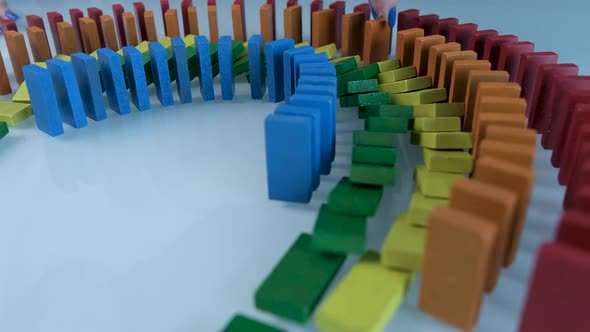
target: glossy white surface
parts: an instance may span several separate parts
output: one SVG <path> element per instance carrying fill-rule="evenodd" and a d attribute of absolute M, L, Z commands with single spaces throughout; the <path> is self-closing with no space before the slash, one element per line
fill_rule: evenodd
<path fill-rule="evenodd" d="M 194 104 L 162 109 L 151 89 L 153 110 L 121 117 L 109 110 L 107 120 L 79 130 L 67 128 L 64 136 L 52 139 L 36 129 L 32 118 L 15 127 L 0 143 L 0 305 L 0 332 L 59 331 L 121 331 L 218 331 L 238 311 L 294 331 L 314 331 L 313 322 L 301 327 L 256 310 L 253 305 L 254 291 L 299 233 L 311 231 L 318 208 L 339 178 L 349 171 L 352 130 L 363 128 L 352 109 L 338 113 L 338 146 L 332 174 L 324 177 L 309 206 L 268 201 L 266 197 L 263 120 L 275 107 L 272 103 L 251 101 L 247 82 L 239 81 L 236 101 L 221 102 L 219 84 L 216 80 L 217 102 L 203 103 L 194 81 Z M 583 32 L 582 19 L 588 5 L 580 0 L 560 1 L 558 8 L 550 1 L 517 0 L 502 6 L 489 2 L 461 0 L 437 1 L 402 1 L 400 10 L 414 6 L 427 13 L 458 17 L 462 22 L 480 22 L 480 29 L 491 28 L 535 42 L 538 50 L 559 52 L 561 62 L 576 62 L 586 74 L 589 67 L 588 46 L 571 43 L 577 31 Z M 537 247 L 543 240 L 551 238 L 560 211 L 563 189 L 557 185 L 556 172 L 549 164 L 550 152 L 539 150 L 535 165 L 538 175 L 518 257 L 514 266 L 503 272 L 495 293 L 486 297 L 477 331 L 515 331 Z M 412 166 L 421 159 L 418 147 L 408 145 L 407 137 L 400 136 L 399 182 L 394 188 L 387 189 L 377 216 L 369 221 L 370 248 L 378 249 L 394 218 L 407 207 L 412 189 Z M 386 331 L 451 331 L 455 330 L 416 310 L 418 279 Z M 11 5 L 22 16 L 19 28 L 24 31 L 24 16 L 56 10 L 67 16 L 67 8 L 96 6 L 111 14 L 110 1 L 59 1 L 12 1 Z M 258 32 L 256 14 L 262 1 L 249 0 L 248 33 Z M 204 1 L 197 1 L 202 32 L 207 33 Z M 159 6 L 145 2 L 156 14 L 160 36 L 162 32 Z M 230 21 L 222 20 L 221 34 L 231 33 Z M 230 1 L 218 1 L 221 12 L 229 13 Z M 338 275 L 343 276 L 357 258 L 352 256 Z M 4 41 L 0 41 L 5 63 L 11 71 Z M 301 1 L 307 21 L 309 1 Z M 567 25 L 557 26 L 553 22 L 567 19 Z M 361 1 L 347 1 L 349 10 Z M 129 11 L 133 1 L 122 1 Z M 176 8 L 181 1 L 171 1 Z"/>

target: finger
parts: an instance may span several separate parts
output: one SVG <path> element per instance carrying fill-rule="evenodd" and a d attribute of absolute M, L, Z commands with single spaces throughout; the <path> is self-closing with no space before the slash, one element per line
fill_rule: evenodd
<path fill-rule="evenodd" d="M 391 28 L 393 28 L 395 26 L 397 17 L 397 9 L 395 6 L 391 8 L 387 16 L 388 17 L 387 20 L 390 27 Z"/>

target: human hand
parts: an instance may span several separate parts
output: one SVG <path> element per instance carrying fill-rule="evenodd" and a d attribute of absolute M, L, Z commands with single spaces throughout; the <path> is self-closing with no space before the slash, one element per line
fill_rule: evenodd
<path fill-rule="evenodd" d="M 18 20 L 18 15 L 17 15 L 12 11 L 8 8 L 8 5 L 6 0 L 0 0 L 0 18 L 3 19 L 8 19 L 14 21 Z"/>
<path fill-rule="evenodd" d="M 388 23 L 391 28 L 395 26 L 397 15 L 397 0 L 369 0 L 369 4 L 371 8 L 374 18 L 378 18 L 383 17 Z"/>

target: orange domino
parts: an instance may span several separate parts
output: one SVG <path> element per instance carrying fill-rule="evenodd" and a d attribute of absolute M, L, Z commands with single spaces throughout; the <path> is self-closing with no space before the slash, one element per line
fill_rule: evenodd
<path fill-rule="evenodd" d="M 491 63 L 486 60 L 460 60 L 454 62 L 451 73 L 451 79 L 449 91 L 449 102 L 465 102 L 467 88 L 468 86 L 468 77 L 470 72 L 474 70 L 491 70 Z"/>
<path fill-rule="evenodd" d="M 447 207 L 436 207 L 431 213 L 429 219 L 418 306 L 423 311 L 447 323 L 463 330 L 471 330 L 478 320 L 483 295 L 497 232 L 497 226 L 481 217 L 460 210 Z"/>
<path fill-rule="evenodd" d="M 453 65 L 455 61 L 464 60 L 477 60 L 477 53 L 473 51 L 467 50 L 468 51 L 446 52 L 441 55 L 441 62 L 440 66 L 439 79 L 437 85 L 438 88 L 446 88 L 448 92 L 449 90 L 451 79 Z"/>
<path fill-rule="evenodd" d="M 1 52 L 0 54 L 0 95 L 4 95 L 11 94 L 12 92 L 11 84 L 10 83 L 6 69 Z"/>
<path fill-rule="evenodd" d="M 526 128 L 526 117 L 522 114 L 491 113 L 484 113 L 479 116 L 478 122 L 476 122 L 474 130 L 477 134 L 472 135 L 473 139 L 472 157 L 477 160 L 479 144 L 486 133 L 487 126 L 492 125 L 502 125 L 507 127 L 520 128 Z"/>
<path fill-rule="evenodd" d="M 512 82 L 498 82 L 488 81 L 486 82 L 480 82 L 477 86 L 475 90 L 474 106 L 471 112 L 471 120 L 467 123 L 467 118 L 465 119 L 464 130 L 467 131 L 472 131 L 474 126 L 475 118 L 479 112 L 478 108 L 482 97 L 487 96 L 509 97 L 516 98 L 520 97 L 521 93 L 521 89 L 520 84 Z"/>
<path fill-rule="evenodd" d="M 375 20 L 366 21 L 365 26 L 365 31 L 363 51 L 363 63 L 366 65 L 377 62 L 388 60 L 390 51 L 389 45 L 391 38 L 391 29 L 383 17 Z"/>
<path fill-rule="evenodd" d="M 436 45 L 440 45 L 445 43 L 445 37 L 441 35 L 432 35 L 428 36 L 416 38 L 415 43 L 414 49 L 413 64 L 416 68 L 418 76 L 426 76 L 428 72 L 428 64 L 430 47 Z"/>
<path fill-rule="evenodd" d="M 452 43 L 448 43 L 431 46 L 429 50 L 428 61 L 427 76 L 431 77 L 431 80 L 434 86 L 436 86 L 439 80 L 440 69 L 441 65 L 442 54 L 449 52 L 456 52 L 461 50 L 461 44 L 454 42 L 450 42 Z"/>
<path fill-rule="evenodd" d="M 38 27 L 34 26 L 29 26 L 26 30 L 34 61 L 37 62 L 44 62 L 52 57 L 46 34 L 44 30 Z"/>
<path fill-rule="evenodd" d="M 146 40 L 149 42 L 154 42 L 158 40 L 155 22 L 155 19 L 153 11 L 149 10 L 151 11 L 145 11 L 144 16 L 144 21 L 146 28 Z M 189 15 L 190 15 L 190 6 L 189 8 Z M 190 20 L 190 16 L 189 16 L 189 20 Z"/>
<path fill-rule="evenodd" d="M 129 46 L 136 46 L 139 44 L 135 18 L 133 14 L 129 12 L 126 12 L 122 14 L 127 42 Z"/>
<path fill-rule="evenodd" d="M 502 160 L 525 167 L 532 167 L 536 150 L 536 145 L 521 144 L 517 142 L 512 143 L 493 140 L 484 137 L 481 142 L 478 149 L 478 158 L 491 157 Z"/>
<path fill-rule="evenodd" d="M 463 128 L 464 131 L 471 131 L 471 125 L 473 117 L 473 112 L 475 105 L 475 98 L 476 90 L 480 82 L 508 82 L 509 78 L 508 72 L 504 71 L 478 70 L 473 70 L 469 72 L 467 82 L 467 89 L 465 99 L 465 112 Z"/>
<path fill-rule="evenodd" d="M 424 30 L 419 28 L 413 28 L 405 30 L 398 31 L 397 35 L 396 48 L 395 55 L 400 61 L 402 67 L 411 66 L 414 60 L 414 54 L 415 42 L 417 38 L 424 37 Z"/>
<path fill-rule="evenodd" d="M 98 31 L 97 23 L 93 19 L 84 17 L 79 19 L 80 31 L 84 52 L 88 54 L 92 53 L 101 47 Z"/>
<path fill-rule="evenodd" d="M 75 33 L 74 29 L 72 25 L 66 22 L 58 22 L 57 25 L 58 35 L 60 46 L 61 46 L 62 54 L 66 55 L 70 55 L 79 51 L 77 43 L 75 38 Z"/>
<path fill-rule="evenodd" d="M 358 55 L 362 55 L 364 43 L 364 33 L 366 18 L 365 14 L 362 12 L 356 12 L 348 14 L 342 16 L 342 30 L 341 53 L 342 57 Z"/>
<path fill-rule="evenodd" d="M 103 33 L 105 47 L 110 49 L 114 51 L 119 51 L 119 45 L 117 37 L 115 25 L 114 21 L 112 17 L 108 15 L 100 15 L 100 22 Z"/>
<path fill-rule="evenodd" d="M 244 42 L 246 41 L 246 37 L 244 29 L 244 18 L 242 17 L 242 13 L 241 6 L 238 4 L 233 4 L 231 8 L 233 26 L 234 40 L 236 40 Z"/>
<path fill-rule="evenodd" d="M 510 143 L 529 145 L 536 146 L 537 142 L 537 134 L 534 129 L 524 128 L 513 128 L 497 125 L 490 125 L 486 127 L 486 132 L 484 138 L 486 140 L 488 139 L 501 142 Z"/>
<path fill-rule="evenodd" d="M 217 13 L 217 9 L 215 5 L 209 5 L 207 8 L 209 26 L 209 30 L 210 42 L 213 43 L 217 43 L 219 38 L 219 30 Z"/>
<path fill-rule="evenodd" d="M 172 38 L 181 36 L 180 35 L 179 25 L 178 18 L 178 14 L 176 9 L 168 9 L 165 14 L 166 35 Z"/>
<path fill-rule="evenodd" d="M 497 283 L 508 247 L 508 242 L 514 214 L 517 200 L 516 194 L 505 189 L 479 181 L 473 179 L 463 178 L 454 183 L 451 190 L 451 195 L 449 207 L 469 213 L 479 217 L 488 222 L 495 224 L 498 231 L 496 240 L 494 243 L 486 280 L 485 290 L 490 293 L 495 287 Z"/>
<path fill-rule="evenodd" d="M 197 7 L 193 6 L 189 6 L 187 10 L 188 14 L 189 28 L 190 35 L 191 34 L 196 36 L 199 35 L 198 16 L 198 14 Z"/>
<path fill-rule="evenodd" d="M 473 120 L 474 124 L 473 133 L 474 137 L 478 136 L 478 128 L 477 124 L 481 115 L 487 113 L 498 113 L 521 114 L 524 118 L 527 104 L 525 98 L 501 97 L 490 95 L 485 95 L 480 97 L 476 106 L 476 111 L 473 115 Z"/>
<path fill-rule="evenodd" d="M 267 43 L 273 40 L 275 33 L 274 34 L 273 13 L 273 8 L 274 8 L 272 4 L 263 4 L 260 9 L 260 27 L 265 43 Z"/>
<path fill-rule="evenodd" d="M 7 47 L 11 61 L 15 77 L 18 84 L 21 84 L 24 80 L 22 69 L 23 66 L 30 64 L 30 59 L 28 53 L 27 48 L 23 34 L 13 30 L 9 30 L 4 32 Z"/>
<path fill-rule="evenodd" d="M 512 223 L 513 227 L 510 231 L 508 248 L 507 253 L 504 259 L 504 266 L 507 267 L 511 265 L 514 260 L 519 244 L 528 206 L 530 201 L 531 190 L 535 180 L 536 174 L 533 168 L 529 167 L 524 167 L 505 161 L 494 158 L 486 157 L 477 160 L 473 177 L 475 179 L 511 191 L 516 194 L 517 198 L 515 211 Z"/>
<path fill-rule="evenodd" d="M 336 39 L 336 32 L 334 28 L 336 19 L 336 13 L 334 9 L 325 9 L 323 10 L 319 10 L 312 13 L 312 46 L 316 48 L 334 43 L 335 43 Z"/>
<path fill-rule="evenodd" d="M 300 5 L 293 5 L 288 7 L 284 11 L 284 32 L 285 38 L 290 38 L 294 40 L 296 44 L 301 43 L 302 41 L 302 9 Z"/>

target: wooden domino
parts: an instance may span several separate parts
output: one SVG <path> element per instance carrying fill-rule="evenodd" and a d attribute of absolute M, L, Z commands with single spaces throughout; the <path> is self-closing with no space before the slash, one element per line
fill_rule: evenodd
<path fill-rule="evenodd" d="M 57 28 L 59 40 L 61 46 L 62 54 L 66 55 L 70 55 L 79 51 L 77 44 L 75 42 L 75 33 L 74 29 L 72 25 L 66 22 L 57 22 Z"/>
<path fill-rule="evenodd" d="M 178 19 L 178 15 L 176 9 L 168 9 L 165 14 L 165 21 L 167 34 L 165 35 L 171 38 L 178 37 L 180 36 L 180 29 Z"/>
<path fill-rule="evenodd" d="M 289 7 L 285 8 L 284 13 L 284 32 L 285 38 L 290 38 L 294 40 L 296 44 L 301 43 L 302 41 L 302 7 L 298 5 L 294 5 Z"/>
<path fill-rule="evenodd" d="M 445 43 L 445 38 L 441 35 L 428 35 L 428 36 L 416 38 L 414 48 L 413 64 L 416 68 L 417 74 L 419 76 L 426 76 L 428 73 L 428 68 L 429 56 L 430 48 L 435 45 L 440 45 Z"/>
<path fill-rule="evenodd" d="M 480 82 L 508 82 L 509 78 L 509 74 L 504 71 L 478 70 L 473 70 L 469 72 L 467 79 L 467 88 L 465 98 L 465 117 L 463 130 L 471 130 L 471 126 L 473 118 L 473 114 L 476 102 L 476 94 Z"/>
<path fill-rule="evenodd" d="M 86 18 L 82 17 L 79 21 L 80 34 L 84 52 L 88 54 L 92 53 L 101 47 L 97 26 L 97 22 L 90 18 Z"/>
<path fill-rule="evenodd" d="M 427 76 L 431 77 L 432 81 L 435 86 L 438 84 L 441 67 L 441 63 L 442 55 L 447 52 L 456 52 L 460 51 L 460 44 L 454 42 L 452 43 L 448 43 L 431 46 L 429 50 L 427 72 Z"/>
<path fill-rule="evenodd" d="M 155 22 L 154 12 L 149 10 L 144 13 L 144 20 L 146 27 L 146 41 L 150 42 L 154 42 L 158 40 Z M 189 9 L 189 15 L 191 12 L 189 7 Z"/>
<path fill-rule="evenodd" d="M 208 23 L 209 29 L 209 39 L 211 43 L 217 43 L 219 39 L 219 28 L 217 11 L 217 7 L 214 5 L 208 5 L 207 8 Z"/>
<path fill-rule="evenodd" d="M 234 40 L 245 42 L 247 37 L 245 26 L 244 6 L 237 3 L 234 3 L 231 8 L 233 32 Z"/>
<path fill-rule="evenodd" d="M 312 35 L 312 46 L 315 48 L 334 43 L 336 39 L 334 27 L 335 26 L 336 14 L 335 10 L 331 9 L 326 9 L 315 11 L 312 15 L 312 22 L 314 22 L 313 26 Z"/>
<path fill-rule="evenodd" d="M 475 124 L 475 119 L 478 115 L 479 111 L 478 108 L 482 98 L 485 96 L 492 96 L 512 98 L 516 98 L 520 97 L 521 91 L 520 85 L 516 83 L 510 83 L 499 81 L 491 81 L 479 82 L 475 91 L 473 108 L 467 110 L 470 115 L 471 121 L 469 121 L 467 116 L 464 123 L 464 130 L 472 131 Z"/>
<path fill-rule="evenodd" d="M 112 17 L 108 15 L 101 15 L 100 18 L 100 25 L 103 33 L 104 39 L 104 43 L 105 47 L 109 48 L 115 51 L 120 50 L 116 32 L 115 23 Z"/>
<path fill-rule="evenodd" d="M 449 95 L 449 102 L 465 102 L 468 86 L 469 75 L 471 71 L 476 71 L 478 70 L 483 71 L 491 69 L 491 64 L 486 60 L 458 60 L 453 63 L 451 71 L 451 75 Z"/>
<path fill-rule="evenodd" d="M 4 35 L 7 47 L 11 61 L 15 78 L 18 84 L 21 84 L 24 80 L 22 68 L 24 66 L 30 64 L 30 59 L 28 53 L 27 48 L 23 34 L 16 31 L 5 31 Z"/>
<path fill-rule="evenodd" d="M 34 61 L 37 62 L 44 62 L 52 57 L 47 37 L 44 30 L 36 26 L 29 26 L 26 30 Z"/>
<path fill-rule="evenodd" d="M 389 42 L 391 39 L 391 30 L 384 18 L 380 19 L 367 21 L 365 23 L 363 55 L 362 56 L 364 65 L 368 65 L 377 62 L 387 60 L 389 56 Z"/>
<path fill-rule="evenodd" d="M 414 28 L 401 31 L 398 28 L 396 47 L 395 53 L 401 64 L 403 68 L 404 67 L 413 65 L 414 57 L 415 45 L 416 39 L 420 37 L 424 37 L 424 30 L 417 28 Z"/>
<path fill-rule="evenodd" d="M 441 58 L 440 70 L 439 75 L 438 81 L 435 86 L 439 88 L 444 88 L 449 90 L 451 82 L 453 65 L 455 61 L 464 60 L 477 60 L 477 53 L 467 50 L 468 51 L 448 52 L 442 53 Z"/>

